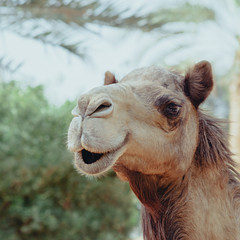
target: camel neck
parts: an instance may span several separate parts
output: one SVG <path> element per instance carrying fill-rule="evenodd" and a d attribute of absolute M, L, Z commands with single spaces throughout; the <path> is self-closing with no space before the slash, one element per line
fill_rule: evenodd
<path fill-rule="evenodd" d="M 187 234 L 184 228 L 184 221 L 181 219 L 185 216 L 184 212 L 187 206 L 188 188 L 188 183 L 186 180 L 186 176 L 182 177 L 181 180 L 176 183 L 175 181 L 169 183 L 167 179 L 161 176 L 153 175 L 145 175 L 138 172 L 132 172 L 129 181 L 130 186 L 134 193 L 138 197 L 142 204 L 142 219 L 143 233 L 146 240 L 178 239 L 183 236 Z"/>
<path fill-rule="evenodd" d="M 146 175 L 136 172 L 131 174 L 130 186 L 142 204 L 142 221 L 143 233 L 146 240 L 178 240 L 176 239 L 188 240 L 192 239 L 197 240 L 208 239 L 215 240 L 232 239 L 237 239 L 236 226 L 236 214 L 231 206 L 231 198 L 229 194 L 228 184 L 226 179 L 219 179 L 220 174 L 213 174 L 214 170 L 210 170 L 211 174 L 201 173 L 192 171 L 177 181 L 170 182 L 161 176 L 151 175 Z"/>

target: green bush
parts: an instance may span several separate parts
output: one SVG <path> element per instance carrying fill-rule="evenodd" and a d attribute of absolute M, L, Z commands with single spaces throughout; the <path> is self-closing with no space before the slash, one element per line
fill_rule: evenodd
<path fill-rule="evenodd" d="M 43 95 L 43 87 L 29 87 L 22 89 L 16 82 L 5 83 L 0 81 L 0 174 L 1 178 L 0 185 L 0 239 L 7 240 L 35 240 L 39 239 L 70 240 L 116 240 L 127 239 L 137 221 L 137 211 L 131 194 L 127 185 L 118 180 L 113 172 L 107 177 L 96 180 L 90 180 L 77 174 L 72 165 L 72 156 L 66 149 L 66 142 L 67 130 L 71 117 L 70 112 L 74 104 L 69 102 L 60 107 L 50 105 Z"/>

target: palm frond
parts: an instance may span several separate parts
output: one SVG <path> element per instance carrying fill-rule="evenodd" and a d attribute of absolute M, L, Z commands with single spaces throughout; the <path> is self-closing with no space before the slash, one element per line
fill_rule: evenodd
<path fill-rule="evenodd" d="M 34 21 L 28 20 L 21 20 L 17 23 L 13 22 L 12 24 L 4 27 L 2 24 L 2 30 L 9 30 L 24 38 L 28 38 L 40 41 L 46 45 L 62 48 L 75 55 L 83 59 L 87 57 L 85 44 L 83 40 L 79 37 L 77 37 L 77 30 L 75 27 L 67 25 L 63 22 L 54 20 L 48 21 L 42 19 L 38 19 Z M 83 32 L 85 29 L 80 30 Z"/>
<path fill-rule="evenodd" d="M 0 59 L 0 69 L 1 71 L 5 71 L 9 72 L 14 73 L 23 65 L 23 63 L 17 62 L 12 59 L 10 59 L 5 56 L 1 56 Z"/>
<path fill-rule="evenodd" d="M 136 23 L 142 18 L 134 16 L 122 17 L 123 13 L 123 10 L 119 11 L 114 9 L 114 4 L 110 1 L 104 5 L 97 0 L 88 1 L 84 0 L 75 1 L 75 0 L 66 1 L 62 0 L 51 1 L 47 0 L 25 0 L 20 1 L 16 0 L 5 0 L 0 3 L 0 8 L 1 12 L 0 17 L 0 30 L 6 30 L 11 31 L 23 37 L 34 39 L 53 46 L 57 46 L 66 50 L 82 58 L 86 55 L 86 47 L 83 47 L 83 39 L 76 39 L 76 35 L 84 35 L 87 31 L 91 32 L 87 24 L 92 24 L 105 25 L 117 27 L 126 27 Z"/>
<path fill-rule="evenodd" d="M 145 22 L 149 23 L 142 27 L 147 31 L 149 31 L 157 29 L 159 30 L 167 24 L 179 22 L 180 23 L 198 23 L 209 20 L 214 20 L 215 18 L 215 12 L 211 9 L 207 7 L 196 4 L 185 3 L 185 4 L 175 6 L 175 7 L 162 8 L 155 11 L 155 12 L 151 13 L 147 16 L 146 17 Z M 176 34 L 180 31 L 175 31 Z M 166 30 L 166 28 L 165 28 L 161 30 Z"/>
<path fill-rule="evenodd" d="M 186 3 L 180 6 L 168 8 L 162 8 L 153 12 L 141 16 L 140 9 L 132 13 L 130 8 L 123 8 L 119 9 L 113 1 L 107 1 L 104 4 L 98 0 L 87 1 L 85 0 L 58 0 L 54 1 L 44 0 L 3 0 L 0 4 L 2 11 L 0 18 L 0 29 L 8 28 L 8 30 L 12 31 L 24 37 L 27 37 L 42 41 L 43 43 L 62 47 L 80 57 L 84 56 L 85 49 L 80 49 L 80 42 L 69 43 L 70 40 L 67 37 L 66 32 L 71 32 L 71 36 L 83 30 L 87 30 L 89 23 L 93 24 L 104 25 L 121 28 L 136 29 L 144 31 L 149 31 L 156 30 L 167 31 L 162 27 L 171 22 L 200 22 L 207 19 L 214 19 L 214 12 L 206 7 L 197 5 L 193 5 Z M 24 25 L 28 25 L 30 21 L 33 26 L 29 31 L 23 33 Z M 48 27 L 47 31 L 39 22 L 44 19 L 47 23 Z M 64 23 L 66 27 L 62 27 Z"/>

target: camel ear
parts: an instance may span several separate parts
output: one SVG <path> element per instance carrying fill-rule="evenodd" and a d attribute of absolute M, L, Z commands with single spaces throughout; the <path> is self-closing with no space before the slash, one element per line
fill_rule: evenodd
<path fill-rule="evenodd" d="M 202 62 L 197 63 L 193 68 L 188 71 L 185 77 L 184 82 L 184 90 L 185 94 L 189 97 L 192 103 L 196 108 L 207 98 L 213 87 L 213 80 L 211 64 L 209 62 L 205 61 L 200 61 Z"/>
<path fill-rule="evenodd" d="M 109 85 L 110 84 L 117 83 L 117 79 L 116 81 L 115 76 L 110 72 L 109 71 L 105 72 L 104 86 L 105 85 Z"/>

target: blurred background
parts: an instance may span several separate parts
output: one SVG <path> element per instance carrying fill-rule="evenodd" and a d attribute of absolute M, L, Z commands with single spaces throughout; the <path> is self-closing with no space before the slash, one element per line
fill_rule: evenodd
<path fill-rule="evenodd" d="M 239 160 L 240 137 L 240 0 L 170 0 L 166 1 L 154 0 L 0 0 L 0 176 L 0 239 L 13 240 L 51 240 L 120 240 L 141 239 L 139 213 L 140 205 L 129 189 L 128 184 L 119 181 L 113 171 L 103 178 L 95 180 L 80 176 L 74 169 L 72 163 L 73 156 L 66 150 L 66 137 L 68 126 L 72 117 L 70 113 L 76 102 L 77 96 L 95 87 L 102 85 L 105 71 L 110 70 L 119 79 L 135 68 L 156 64 L 183 72 L 198 61 L 207 60 L 212 63 L 215 79 L 215 90 L 203 107 L 211 114 L 229 121 L 226 129 L 229 133 L 230 147 Z"/>

